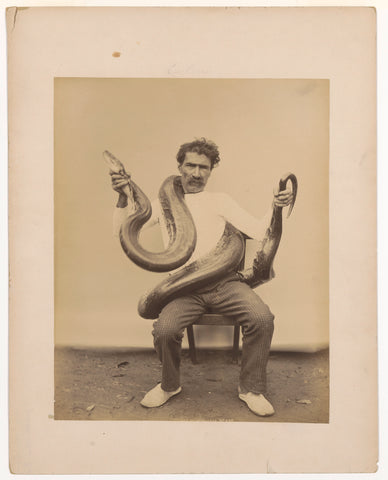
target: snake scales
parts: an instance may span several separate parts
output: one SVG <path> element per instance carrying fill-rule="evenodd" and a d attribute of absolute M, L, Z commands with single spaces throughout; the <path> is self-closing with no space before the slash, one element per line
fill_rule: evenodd
<path fill-rule="evenodd" d="M 282 208 L 274 205 L 270 223 L 256 253 L 252 266 L 241 271 L 237 271 L 244 253 L 244 238 L 237 229 L 227 221 L 222 236 L 215 248 L 203 257 L 174 272 L 141 297 L 138 304 L 138 312 L 144 319 L 156 319 L 163 307 L 173 299 L 195 289 L 202 288 L 234 272 L 238 279 L 253 288 L 273 278 L 273 261 L 279 245 L 282 233 Z M 139 242 L 140 230 L 152 214 L 151 205 L 147 197 L 133 181 L 123 190 L 135 205 L 135 212 L 124 221 L 120 230 L 120 241 L 125 254 L 137 265 L 147 270 L 158 272 L 164 272 L 174 270 L 185 264 L 193 252 L 196 244 L 196 229 L 190 212 L 184 201 L 184 193 L 179 176 L 170 176 L 163 183 L 158 194 L 170 240 L 165 250 L 161 252 L 151 252 L 144 249 Z M 298 183 L 294 174 L 288 173 L 279 180 L 279 191 L 285 190 L 288 180 L 292 182 L 293 198 L 287 217 L 291 214 L 296 198 Z M 126 174 L 123 164 L 109 152 L 105 150 L 104 158 L 112 172 Z"/>

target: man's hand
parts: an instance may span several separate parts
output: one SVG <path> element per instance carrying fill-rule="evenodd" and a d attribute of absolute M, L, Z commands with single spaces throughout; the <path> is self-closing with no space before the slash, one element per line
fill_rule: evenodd
<path fill-rule="evenodd" d="M 111 182 L 113 190 L 119 194 L 119 198 L 117 204 L 117 208 L 125 208 L 128 204 L 128 198 L 124 191 L 124 187 L 129 185 L 130 176 L 126 174 L 111 172 L 110 171 L 111 178 Z"/>
<path fill-rule="evenodd" d="M 129 184 L 130 176 L 126 174 L 125 174 L 110 172 L 111 178 L 112 187 L 116 192 L 120 194 L 124 194 L 123 187 L 124 187 Z"/>
<path fill-rule="evenodd" d="M 290 205 L 293 199 L 293 194 L 291 190 L 289 189 L 284 189 L 286 190 L 279 191 L 279 187 L 275 187 L 274 190 L 274 196 L 273 205 L 277 206 L 282 208 L 287 206 Z"/>

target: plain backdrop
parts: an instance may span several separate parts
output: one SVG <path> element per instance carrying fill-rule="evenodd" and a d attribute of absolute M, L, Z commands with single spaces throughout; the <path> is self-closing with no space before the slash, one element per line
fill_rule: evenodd
<path fill-rule="evenodd" d="M 56 78 L 54 85 L 54 147 L 55 295 L 55 344 L 106 346 L 151 347 L 152 322 L 138 317 L 137 302 L 142 293 L 160 280 L 161 275 L 142 270 L 131 263 L 122 250 L 117 237 L 112 235 L 112 215 L 117 195 L 112 191 L 107 168 L 101 154 L 107 148 L 123 162 L 135 181 L 151 199 L 156 198 L 161 181 L 168 175 L 178 173 L 175 156 L 180 144 L 203 136 L 212 140 L 219 146 L 222 160 L 209 179 L 208 190 L 227 192 L 252 214 L 261 217 L 271 206 L 273 189 L 284 173 L 293 172 L 299 180 L 299 192 L 293 213 L 284 223 L 283 236 L 275 262 L 276 279 L 256 289 L 277 317 L 273 348 L 310 351 L 328 346 L 328 277 L 329 81 L 322 79 L 262 79 Z M 196 327 L 198 346 L 230 344 L 232 331 L 229 327 Z M 154 250 L 161 248 L 159 231 L 157 227 L 143 236 L 144 244 Z M 255 243 L 249 242 L 248 259 L 255 252 Z"/>

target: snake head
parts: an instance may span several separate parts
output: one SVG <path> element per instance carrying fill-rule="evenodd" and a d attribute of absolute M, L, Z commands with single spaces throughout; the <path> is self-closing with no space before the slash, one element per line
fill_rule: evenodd
<path fill-rule="evenodd" d="M 293 198 L 291 203 L 287 214 L 287 218 L 289 217 L 293 209 L 296 199 L 298 187 L 298 183 L 297 179 L 295 175 L 291 173 L 286 173 L 288 174 L 283 175 L 279 182 L 279 191 L 285 190 L 288 181 L 291 181 L 292 185 L 292 188 Z"/>
<path fill-rule="evenodd" d="M 126 172 L 123 163 L 107 150 L 106 149 L 103 153 L 103 157 L 105 162 L 113 173 L 119 173 L 123 175 L 129 176 Z"/>

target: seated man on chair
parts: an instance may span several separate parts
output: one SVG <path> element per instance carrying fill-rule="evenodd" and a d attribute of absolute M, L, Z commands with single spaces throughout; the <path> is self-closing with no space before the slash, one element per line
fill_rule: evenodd
<path fill-rule="evenodd" d="M 269 308 L 247 284 L 238 280 L 235 275 L 230 275 L 213 284 L 173 300 L 164 307 L 153 327 L 154 346 L 162 363 L 162 380 L 145 395 L 141 402 L 144 407 L 159 407 L 182 390 L 180 376 L 180 363 L 181 345 L 184 329 L 195 321 L 210 308 L 212 312 L 234 317 L 242 328 L 242 357 L 238 391 L 239 396 L 256 415 L 263 416 L 273 415 L 274 410 L 270 402 L 265 398 L 266 386 L 266 370 L 274 327 L 274 317 Z M 226 220 L 249 237 L 259 240 L 263 238 L 273 213 L 271 208 L 262 220 L 258 220 L 245 211 L 228 195 L 221 193 L 213 193 L 205 191 L 206 184 L 215 167 L 220 161 L 218 148 L 214 143 L 203 138 L 182 145 L 177 154 L 177 160 L 186 202 L 194 220 L 197 232 L 197 241 L 195 249 L 188 263 L 200 258 L 214 247 L 222 236 Z M 123 190 L 129 179 L 121 175 L 112 173 L 112 187 L 119 195 L 115 215 L 115 222 L 118 228 L 127 214 L 128 199 Z M 278 188 L 274 194 L 273 203 L 281 208 L 291 204 L 293 194 L 289 189 L 279 193 Z M 164 238 L 168 243 L 168 237 L 159 205 L 153 202 L 153 215 L 148 225 L 159 221 Z"/>

